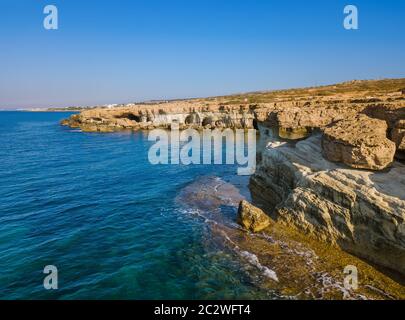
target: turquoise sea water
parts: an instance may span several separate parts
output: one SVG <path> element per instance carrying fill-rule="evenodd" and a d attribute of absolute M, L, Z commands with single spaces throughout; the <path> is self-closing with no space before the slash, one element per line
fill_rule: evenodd
<path fill-rule="evenodd" d="M 237 259 L 211 242 L 204 220 L 191 215 L 176 198 L 182 190 L 199 177 L 215 175 L 225 180 L 232 180 L 237 169 L 233 166 L 218 165 L 198 166 L 152 166 L 147 160 L 147 152 L 150 145 L 145 134 L 127 132 L 108 134 L 84 133 L 58 125 L 60 120 L 70 115 L 65 113 L 0 112 L 0 299 L 172 299 L 269 298 L 268 293 L 260 290 Z M 58 268 L 59 290 L 49 291 L 43 288 L 43 270 L 46 265 L 54 265 Z"/>

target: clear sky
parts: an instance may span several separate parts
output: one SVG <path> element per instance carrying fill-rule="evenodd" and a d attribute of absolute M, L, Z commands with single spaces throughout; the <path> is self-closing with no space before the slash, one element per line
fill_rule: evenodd
<path fill-rule="evenodd" d="M 389 78 L 405 77 L 405 0 L 276 0 L 51 0 L 0 0 L 0 108 L 40 107 L 120 103 L 152 99 L 221 95 L 232 93 L 327 84 L 354 79 Z M 357 5 L 359 12 L 359 30 L 349 31 L 343 28 L 343 7 L 348 4 Z M 48 4 L 55 4 L 59 11 L 59 29 L 50 31 L 43 28 L 43 8 Z"/>

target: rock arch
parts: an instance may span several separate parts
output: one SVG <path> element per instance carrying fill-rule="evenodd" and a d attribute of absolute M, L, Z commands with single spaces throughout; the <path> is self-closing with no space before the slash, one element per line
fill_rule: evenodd
<path fill-rule="evenodd" d="M 202 126 L 204 127 L 208 125 L 211 125 L 212 124 L 214 120 L 212 116 L 207 116 L 209 117 L 204 118 L 202 122 Z"/>
<path fill-rule="evenodd" d="M 188 115 L 185 120 L 185 124 L 189 125 L 194 124 L 198 124 L 198 126 L 201 122 L 201 119 L 198 113 L 192 113 Z"/>
<path fill-rule="evenodd" d="M 132 113 L 124 113 L 120 115 L 115 118 L 123 119 L 127 119 L 137 122 L 141 122 L 141 117 Z"/>
<path fill-rule="evenodd" d="M 253 128 L 257 130 L 259 130 L 258 122 L 257 119 L 253 119 Z"/>

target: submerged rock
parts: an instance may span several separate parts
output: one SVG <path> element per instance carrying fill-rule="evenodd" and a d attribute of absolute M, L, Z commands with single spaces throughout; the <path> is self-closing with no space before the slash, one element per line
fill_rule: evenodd
<path fill-rule="evenodd" d="M 259 232 L 267 228 L 271 223 L 271 219 L 260 209 L 255 206 L 244 200 L 240 202 L 238 213 L 238 216 L 237 220 L 240 225 L 246 229 L 253 232 Z"/>
<path fill-rule="evenodd" d="M 364 115 L 359 115 L 354 118 L 339 121 L 331 125 L 324 130 L 322 145 L 323 154 L 326 159 L 335 162 L 341 162 L 351 167 L 360 169 L 381 170 L 386 168 L 392 164 L 396 149 L 395 143 L 390 140 L 386 137 L 388 128 L 386 121 L 370 118 Z"/>

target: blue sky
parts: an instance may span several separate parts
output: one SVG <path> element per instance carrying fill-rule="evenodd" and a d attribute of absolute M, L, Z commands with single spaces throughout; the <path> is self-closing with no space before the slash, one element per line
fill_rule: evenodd
<path fill-rule="evenodd" d="M 43 107 L 116 103 L 153 99 L 220 95 L 239 92 L 319 85 L 354 79 L 405 77 L 405 0 L 360 0 L 356 1 L 324 0 L 134 0 L 51 0 L 0 0 L 0 108 Z M 359 30 L 349 31 L 343 28 L 343 7 L 348 4 L 357 5 L 359 12 Z M 59 30 L 51 31 L 43 29 L 43 8 L 48 4 L 57 5 L 59 12 Z"/>

